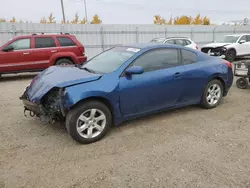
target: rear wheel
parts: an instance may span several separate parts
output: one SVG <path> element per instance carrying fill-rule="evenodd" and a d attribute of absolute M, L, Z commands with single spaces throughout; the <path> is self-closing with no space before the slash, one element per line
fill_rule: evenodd
<path fill-rule="evenodd" d="M 248 86 L 248 80 L 245 78 L 239 78 L 236 82 L 237 87 L 241 89 L 246 89 Z"/>
<path fill-rule="evenodd" d="M 109 130 L 111 126 L 112 120 L 112 116 L 110 111 L 107 106 L 102 103 L 98 101 L 91 101 L 84 103 L 72 109 L 68 114 L 66 118 L 66 127 L 68 132 L 73 139 L 80 143 L 85 144 L 89 144 L 97 141 L 104 137 L 105 135 Z"/>
<path fill-rule="evenodd" d="M 204 91 L 202 98 L 201 105 L 205 108 L 210 109 L 215 107 L 221 102 L 223 94 L 223 87 L 222 82 L 216 79 L 211 81 L 207 84 L 207 85 Z"/>
<path fill-rule="evenodd" d="M 67 65 L 72 65 L 73 63 L 71 60 L 67 59 L 63 58 L 65 59 L 60 59 L 57 61 L 56 61 L 55 65 L 62 65 L 60 66 Z"/>
<path fill-rule="evenodd" d="M 233 49 L 229 50 L 226 54 L 226 60 L 231 61 L 229 62 L 233 62 L 235 60 L 236 54 L 235 50 L 231 50 Z"/>

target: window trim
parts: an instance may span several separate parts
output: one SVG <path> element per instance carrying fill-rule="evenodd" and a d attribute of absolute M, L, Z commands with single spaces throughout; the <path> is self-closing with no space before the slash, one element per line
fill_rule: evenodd
<path fill-rule="evenodd" d="M 35 36 L 34 39 L 34 49 L 43 49 L 54 48 L 58 47 L 56 41 L 54 37 L 50 36 Z M 43 47 L 37 48 L 36 45 L 36 39 L 44 39 L 45 38 L 51 38 L 54 42 L 55 46 L 51 47 Z"/>
<path fill-rule="evenodd" d="M 166 50 L 170 49 L 171 50 L 175 50 L 177 51 L 177 55 L 178 65 L 173 67 L 169 67 L 172 68 L 183 65 L 182 62 L 181 49 L 179 48 L 168 48 L 164 47 L 166 48 L 157 48 L 151 49 L 147 51 L 144 52 L 135 58 L 123 71 L 120 75 L 120 77 L 125 77 L 126 75 L 125 76 L 125 72 L 129 67 L 133 66 L 136 60 L 143 55 L 144 55 L 150 52 L 158 50 Z M 170 68 L 164 68 L 166 69 L 162 69 L 154 70 L 155 71 L 168 69 Z M 153 72 L 154 71 L 149 71 L 149 72 Z M 146 73 L 148 72 L 143 72 L 145 73 L 142 74 Z"/>

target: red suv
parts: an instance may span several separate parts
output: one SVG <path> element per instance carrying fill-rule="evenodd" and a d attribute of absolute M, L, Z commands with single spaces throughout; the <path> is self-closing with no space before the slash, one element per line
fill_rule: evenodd
<path fill-rule="evenodd" d="M 20 36 L 13 39 L 8 42 L 1 47 L 0 48 L 0 74 L 13 73 L 28 72 L 32 72 L 44 70 L 50 66 L 55 65 L 78 64 L 83 63 L 88 59 L 85 55 L 85 50 L 82 44 L 77 40 L 75 36 L 68 34 L 34 34 L 30 36 Z"/>

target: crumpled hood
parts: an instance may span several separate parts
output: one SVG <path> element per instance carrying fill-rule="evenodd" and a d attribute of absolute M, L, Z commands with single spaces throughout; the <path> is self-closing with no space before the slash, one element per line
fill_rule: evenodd
<path fill-rule="evenodd" d="M 202 47 L 209 47 L 213 48 L 226 46 L 232 44 L 230 43 L 209 43 L 211 44 L 207 44 Z"/>
<path fill-rule="evenodd" d="M 77 67 L 71 66 L 52 66 L 42 72 L 35 77 L 32 81 L 28 89 L 27 93 L 29 97 L 29 100 L 33 102 L 38 103 L 43 96 L 54 87 L 58 87 L 60 88 L 83 83 L 97 80 L 102 76 L 100 75 L 91 73 Z"/>

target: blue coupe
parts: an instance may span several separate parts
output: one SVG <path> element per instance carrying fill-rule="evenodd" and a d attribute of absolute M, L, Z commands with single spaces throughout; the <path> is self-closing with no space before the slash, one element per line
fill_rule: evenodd
<path fill-rule="evenodd" d="M 117 125 L 127 120 L 169 109 L 177 108 L 189 105 L 199 104 L 208 109 L 216 107 L 220 102 L 222 97 L 226 96 L 232 84 L 233 80 L 232 67 L 231 63 L 219 58 L 209 56 L 199 51 L 184 47 L 173 45 L 148 43 L 143 44 L 116 46 L 94 57 L 81 66 L 54 66 L 47 69 L 36 76 L 29 85 L 20 99 L 23 100 L 25 111 L 29 111 L 32 116 L 40 117 L 42 121 L 48 122 L 65 121 L 67 130 L 73 139 L 81 143 L 86 144 L 94 142 L 99 140 L 108 132 L 112 125 Z"/>

